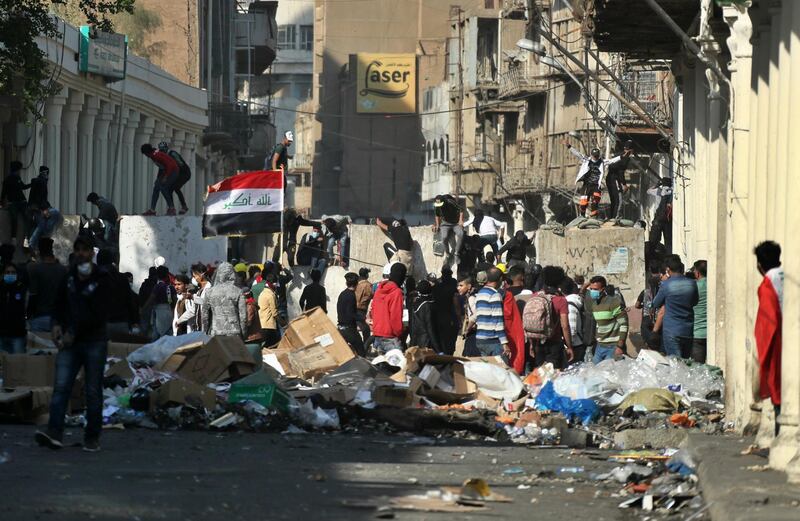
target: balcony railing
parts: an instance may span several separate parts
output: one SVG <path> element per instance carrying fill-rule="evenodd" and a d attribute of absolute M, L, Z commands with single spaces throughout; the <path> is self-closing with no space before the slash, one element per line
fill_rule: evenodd
<path fill-rule="evenodd" d="M 656 72 L 652 71 L 626 74 L 623 80 L 628 91 L 634 94 L 640 105 L 661 125 L 670 126 L 672 122 L 672 108 L 664 84 L 659 80 Z M 620 105 L 617 123 L 624 126 L 643 126 L 647 125 L 637 114 L 624 105 Z"/>
<path fill-rule="evenodd" d="M 500 75 L 499 79 L 498 98 L 523 97 L 543 92 L 547 89 L 547 84 L 545 80 L 537 78 L 530 74 L 528 66 L 524 64 L 512 66 L 505 72 Z"/>

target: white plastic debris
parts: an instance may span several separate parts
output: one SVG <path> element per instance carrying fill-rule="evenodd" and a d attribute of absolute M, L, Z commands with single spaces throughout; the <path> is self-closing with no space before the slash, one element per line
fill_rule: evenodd
<path fill-rule="evenodd" d="M 523 389 L 523 383 L 517 374 L 510 370 L 493 364 L 482 362 L 464 362 L 465 377 L 476 384 L 480 391 L 493 398 L 514 400 L 518 398 Z"/>

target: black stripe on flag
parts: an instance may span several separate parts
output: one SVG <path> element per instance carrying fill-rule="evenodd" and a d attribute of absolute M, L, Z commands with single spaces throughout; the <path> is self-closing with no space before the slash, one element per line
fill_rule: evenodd
<path fill-rule="evenodd" d="M 203 215 L 203 237 L 210 237 L 224 235 L 250 235 L 264 233 L 271 233 L 280 232 L 281 226 L 282 212 L 245 212 L 243 213 L 217 214 L 207 215 Z"/>

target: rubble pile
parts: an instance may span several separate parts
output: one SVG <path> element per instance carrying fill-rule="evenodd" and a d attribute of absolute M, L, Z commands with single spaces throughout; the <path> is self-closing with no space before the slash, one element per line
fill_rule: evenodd
<path fill-rule="evenodd" d="M 395 350 L 370 360 L 356 356 L 325 313 L 316 308 L 291 321 L 278 347 L 254 353 L 236 337 L 209 337 L 201 333 L 165 338 L 147 345 L 110 342 L 104 388 L 104 420 L 110 426 L 174 429 L 244 429 L 256 431 L 303 432 L 308 429 L 352 431 L 370 429 L 493 439 L 525 444 L 585 446 L 587 442 L 603 443 L 616 431 L 631 428 L 701 428 L 710 433 L 722 429 L 724 380 L 717 369 L 666 358 L 652 351 L 642 351 L 637 359 L 609 360 L 597 365 L 580 364 L 562 373 L 545 364 L 523 380 L 497 357 L 473 358 L 440 355 L 430 350 L 412 347 L 403 352 Z M 3 357 L 3 391 L 0 395 L 0 414 L 31 422 L 47 411 L 56 357 L 40 338 L 29 354 Z M 83 398 L 78 384 L 73 401 L 73 411 L 81 411 Z M 576 428 L 590 432 L 578 442 L 574 441 Z"/>

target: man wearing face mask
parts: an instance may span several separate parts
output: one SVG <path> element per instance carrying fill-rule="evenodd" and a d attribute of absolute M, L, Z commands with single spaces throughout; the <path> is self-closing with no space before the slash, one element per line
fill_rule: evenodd
<path fill-rule="evenodd" d="M 84 450 L 94 452 L 100 449 L 99 440 L 102 427 L 102 411 L 103 403 L 102 384 L 107 352 L 107 315 L 111 302 L 107 278 L 92 262 L 94 254 L 92 244 L 84 237 L 79 237 L 75 240 L 73 250 L 74 262 L 60 288 L 55 305 L 52 330 L 53 340 L 59 350 L 56 360 L 56 370 L 53 394 L 50 406 L 49 423 L 47 429 L 36 433 L 36 441 L 40 445 L 55 449 L 61 448 L 64 428 L 64 420 L 75 379 L 80 369 L 84 368 L 87 410 L 87 424 L 84 437 Z"/>
<path fill-rule="evenodd" d="M 587 293 L 588 298 L 585 303 L 587 310 L 591 312 L 596 323 L 595 329 L 596 345 L 592 363 L 597 364 L 607 359 L 620 359 L 624 354 L 628 328 L 628 319 L 627 312 L 623 303 L 619 296 L 611 296 L 606 294 L 606 279 L 600 275 L 591 278 Z"/>
<path fill-rule="evenodd" d="M 571 153 L 581 161 L 581 165 L 576 180 L 576 184 L 582 181 L 583 185 L 580 201 L 580 212 L 582 216 L 586 216 L 586 211 L 590 204 L 590 197 L 591 201 L 590 217 L 594 218 L 598 216 L 598 208 L 601 197 L 601 188 L 606 168 L 611 165 L 619 162 L 622 158 L 630 155 L 632 150 L 626 150 L 622 155 L 606 160 L 601 158 L 600 150 L 594 147 L 588 157 L 579 152 L 566 141 L 563 142 Z"/>

